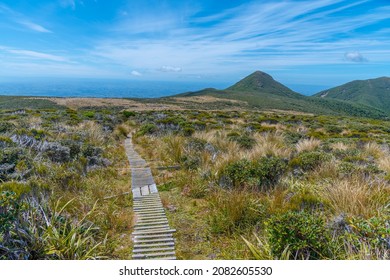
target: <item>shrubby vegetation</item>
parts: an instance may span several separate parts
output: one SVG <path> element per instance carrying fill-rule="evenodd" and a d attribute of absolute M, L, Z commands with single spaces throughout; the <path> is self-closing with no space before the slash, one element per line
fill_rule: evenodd
<path fill-rule="evenodd" d="M 129 258 L 131 254 L 132 206 L 131 195 L 120 195 L 130 190 L 129 171 L 122 143 L 128 132 L 133 132 L 136 149 L 151 165 L 172 227 L 177 229 L 176 239 L 178 258 L 186 259 L 389 259 L 390 241 L 390 146 L 389 122 L 372 119 L 291 114 L 280 112 L 209 111 L 191 110 L 129 111 L 118 108 L 84 108 L 76 110 L 58 108 L 0 112 L 0 259 L 68 259 Z"/>
<path fill-rule="evenodd" d="M 131 197 L 122 196 L 112 199 L 104 199 L 128 191 L 129 179 L 126 173 L 119 174 L 116 167 L 125 167 L 127 163 L 122 146 L 126 127 L 121 118 L 120 110 L 66 110 L 44 109 L 36 110 L 4 111 L 0 113 L 0 259 L 88 259 L 111 258 L 129 258 L 131 250 L 129 246 L 130 240 L 121 240 L 120 235 L 127 234 L 132 225 Z"/>
<path fill-rule="evenodd" d="M 144 123 L 155 124 L 156 130 L 149 134 L 139 133 L 134 140 L 145 158 L 157 161 L 159 165 L 179 165 L 181 170 L 158 170 L 161 195 L 168 209 L 175 209 L 168 216 L 178 231 L 177 245 L 179 257 L 186 259 L 196 258 L 217 259 L 255 258 L 260 259 L 388 259 L 390 250 L 389 213 L 390 193 L 389 176 L 390 136 L 387 128 L 388 122 L 368 119 L 329 117 L 275 113 L 263 114 L 247 112 L 167 112 L 161 113 L 141 113 L 132 119 L 139 124 L 137 131 L 142 131 Z M 185 136 L 179 126 L 158 126 L 162 119 L 175 120 L 179 123 L 188 123 L 194 125 L 195 133 Z M 202 130 L 195 127 L 194 122 L 203 122 Z"/>

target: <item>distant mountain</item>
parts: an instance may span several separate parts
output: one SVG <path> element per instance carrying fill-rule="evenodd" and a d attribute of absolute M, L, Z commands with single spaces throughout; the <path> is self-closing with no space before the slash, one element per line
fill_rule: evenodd
<path fill-rule="evenodd" d="M 276 81 L 269 74 L 259 71 L 257 71 L 241 80 L 232 86 L 226 89 L 227 91 L 242 92 L 272 93 L 276 95 L 295 98 L 299 98 L 300 94 L 293 91 L 287 87 L 280 83 Z"/>
<path fill-rule="evenodd" d="M 364 80 L 358 80 L 347 83 L 343 85 L 319 92 L 314 96 L 320 97 L 326 99 L 334 99 L 353 102 L 364 105 L 373 107 L 381 110 L 387 112 L 385 113 L 390 113 L 390 77 L 380 77 L 380 78 Z"/>
<path fill-rule="evenodd" d="M 346 115 L 377 118 L 385 118 L 389 116 L 381 110 L 362 104 L 357 104 L 352 102 L 339 100 L 316 97 L 308 97 L 295 92 L 282 84 L 276 81 L 268 74 L 260 71 L 257 71 L 224 90 L 219 90 L 212 88 L 207 88 L 199 91 L 183 93 L 172 97 L 214 96 L 213 97 L 243 101 L 247 102 L 250 107 L 260 109 L 272 109 L 296 111 L 319 114 L 338 115 Z"/>

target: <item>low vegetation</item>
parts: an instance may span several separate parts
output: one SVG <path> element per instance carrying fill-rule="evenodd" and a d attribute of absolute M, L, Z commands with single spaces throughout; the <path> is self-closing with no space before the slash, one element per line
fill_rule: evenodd
<path fill-rule="evenodd" d="M 129 194 L 130 176 L 122 140 L 132 131 L 136 149 L 151 165 L 171 226 L 177 229 L 176 240 L 177 256 L 181 259 L 390 259 L 390 122 L 362 118 L 251 111 L 208 111 L 196 110 L 124 111 L 119 108 L 81 108 L 77 110 L 59 109 L 29 109 L 18 111 L 1 111 L 0 119 L 0 259 L 126 259 L 131 257 L 132 199 Z"/>

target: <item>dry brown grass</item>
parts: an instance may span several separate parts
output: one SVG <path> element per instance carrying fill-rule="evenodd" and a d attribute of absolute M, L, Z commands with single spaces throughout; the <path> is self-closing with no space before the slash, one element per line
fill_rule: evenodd
<path fill-rule="evenodd" d="M 387 173 L 390 174 L 390 156 L 388 155 L 384 157 L 383 157 L 378 160 L 378 163 L 379 167 Z"/>
<path fill-rule="evenodd" d="M 303 139 L 299 141 L 296 145 L 296 149 L 298 153 L 305 151 L 312 151 L 319 147 L 321 145 L 321 141 L 317 139 L 311 138 L 309 139 Z"/>
<path fill-rule="evenodd" d="M 383 156 L 384 154 L 384 150 L 382 149 L 380 145 L 375 142 L 370 142 L 366 144 L 364 148 L 364 153 L 365 151 L 366 156 L 371 156 L 375 158 L 379 158 Z"/>
<path fill-rule="evenodd" d="M 350 146 L 342 142 L 335 142 L 337 143 L 333 143 L 329 146 L 334 150 L 336 150 L 343 151 L 347 150 L 351 147 Z"/>
<path fill-rule="evenodd" d="M 248 153 L 248 157 L 253 159 L 266 156 L 270 156 L 289 157 L 293 151 L 288 147 L 286 146 L 284 137 L 281 133 L 276 132 L 272 133 L 260 134 L 255 134 L 254 136 L 258 144 Z"/>
<path fill-rule="evenodd" d="M 382 181 L 376 180 L 369 181 L 363 177 L 357 175 L 346 179 L 335 180 L 320 187 L 318 191 L 320 196 L 327 200 L 331 208 L 335 214 L 341 214 L 343 213 L 351 215 L 360 216 L 367 218 L 373 217 L 382 211 L 390 201 L 389 185 Z"/>

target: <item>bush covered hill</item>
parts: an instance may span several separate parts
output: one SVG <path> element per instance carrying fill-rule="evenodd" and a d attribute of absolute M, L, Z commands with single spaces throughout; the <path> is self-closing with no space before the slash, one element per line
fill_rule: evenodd
<path fill-rule="evenodd" d="M 276 81 L 269 75 L 260 71 L 256 71 L 234 85 L 224 90 L 206 89 L 195 92 L 190 92 L 176 95 L 180 97 L 211 96 L 219 98 L 246 101 L 250 107 L 258 109 L 274 109 L 296 111 L 309 113 L 333 115 L 345 115 L 376 118 L 388 118 L 389 116 L 387 111 L 382 110 L 382 107 L 368 106 L 372 104 L 363 104 L 352 102 L 355 100 L 340 100 L 315 97 L 308 97 L 295 92 Z"/>
<path fill-rule="evenodd" d="M 377 79 L 359 80 L 350 82 L 343 85 L 319 92 L 314 96 L 320 97 L 326 99 L 332 99 L 339 100 L 348 101 L 363 105 L 369 106 L 380 109 L 390 115 L 390 77 L 382 77 Z"/>
<path fill-rule="evenodd" d="M 132 251 L 131 233 L 133 229 L 132 197 L 129 193 L 131 178 L 123 144 L 126 136 L 131 130 L 136 150 L 150 163 L 171 227 L 178 229 L 175 235 L 177 255 L 179 259 L 390 259 L 390 121 L 340 116 L 326 116 L 245 110 L 154 110 L 134 111 L 115 108 L 101 107 L 84 109 L 42 109 L 0 110 L 0 259 L 129 259 Z M 173 165 L 181 167 L 177 169 L 165 168 Z"/>

